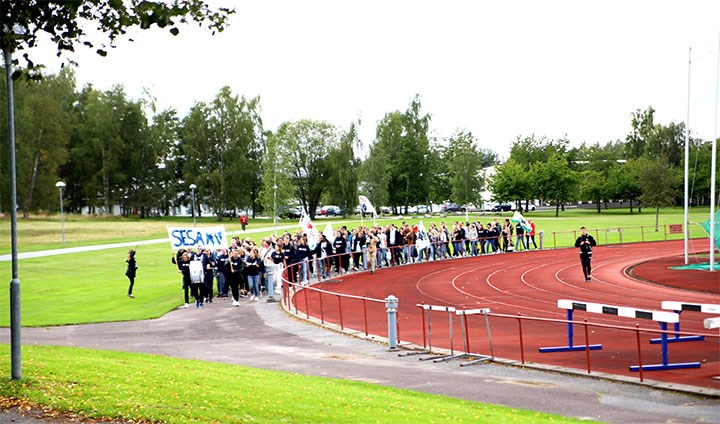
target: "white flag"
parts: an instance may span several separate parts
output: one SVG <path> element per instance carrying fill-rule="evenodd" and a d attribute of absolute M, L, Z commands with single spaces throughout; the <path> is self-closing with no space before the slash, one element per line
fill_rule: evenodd
<path fill-rule="evenodd" d="M 359 198 L 360 208 L 362 213 L 371 213 L 376 216 L 376 211 L 375 209 L 369 200 L 366 196 L 360 195 Z"/>
<path fill-rule="evenodd" d="M 335 233 L 330 223 L 327 223 L 327 224 L 323 232 L 323 234 L 330 243 L 333 243 L 335 239 Z"/>
<path fill-rule="evenodd" d="M 417 249 L 422 250 L 430 246 L 430 241 L 426 230 L 422 220 L 417 224 L 416 241 L 416 245 Z"/>
<path fill-rule="evenodd" d="M 319 239 L 319 235 L 317 230 L 311 220 L 309 216 L 303 212 L 299 224 L 302 229 L 303 233 L 307 235 L 308 239 L 308 244 L 312 249 L 318 243 Z"/>
<path fill-rule="evenodd" d="M 520 212 L 516 210 L 514 213 L 513 217 L 511 219 L 512 222 L 520 223 L 520 224 L 525 231 L 529 232 L 532 228 L 529 222 L 524 218 Z"/>

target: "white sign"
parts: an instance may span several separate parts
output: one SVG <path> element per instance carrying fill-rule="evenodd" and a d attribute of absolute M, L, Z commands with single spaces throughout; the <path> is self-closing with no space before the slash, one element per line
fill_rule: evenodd
<path fill-rule="evenodd" d="M 214 249 L 222 247 L 224 248 L 228 246 L 224 225 L 212 227 L 200 227 L 196 228 L 190 227 L 167 227 L 168 235 L 173 250 L 184 248 L 194 248 L 198 246 Z"/>

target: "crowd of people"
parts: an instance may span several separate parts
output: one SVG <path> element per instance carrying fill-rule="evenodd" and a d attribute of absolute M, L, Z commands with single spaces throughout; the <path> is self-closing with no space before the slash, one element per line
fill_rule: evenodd
<path fill-rule="evenodd" d="M 404 222 L 398 227 L 394 224 L 365 226 L 349 229 L 345 226 L 315 235 L 301 231 L 263 238 L 258 246 L 252 239 L 233 238 L 229 247 L 212 250 L 199 246 L 193 250 L 180 249 L 173 254 L 172 260 L 183 277 L 185 307 L 189 307 L 191 295 L 198 309 L 216 299 L 232 299 L 232 306 L 239 306 L 241 298 L 257 301 L 264 296 L 269 303 L 277 301 L 276 294 L 282 291 L 282 277 L 292 284 L 307 285 L 311 277 L 326 279 L 334 272 L 336 276 L 367 269 L 372 275 L 377 268 L 387 267 L 417 262 L 440 260 L 448 258 L 492 254 L 537 248 L 535 240 L 535 225 L 530 219 L 525 227 L 506 218 L 502 223 L 497 217 L 485 225 L 479 222 L 455 222 L 450 225 L 430 223 L 429 229 Z"/>

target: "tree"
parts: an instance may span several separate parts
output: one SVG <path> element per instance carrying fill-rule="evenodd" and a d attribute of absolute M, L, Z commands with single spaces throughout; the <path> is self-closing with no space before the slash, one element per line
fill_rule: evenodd
<path fill-rule="evenodd" d="M 560 208 L 563 204 L 574 199 L 577 189 L 579 180 L 577 172 L 571 169 L 567 160 L 563 155 L 556 153 L 551 156 L 546 163 L 537 163 L 533 166 L 538 190 L 544 199 L 553 201 L 556 206 L 555 216 L 558 217 Z"/>
<path fill-rule="evenodd" d="M 602 146 L 598 143 L 590 146 L 582 145 L 577 156 L 579 160 L 575 162 L 582 171 L 581 182 L 581 195 L 583 199 L 589 199 L 594 201 L 598 214 L 600 214 L 602 209 L 602 203 L 606 202 L 612 198 L 612 190 L 610 177 L 618 166 L 616 153 L 612 145 L 608 145 Z"/>
<path fill-rule="evenodd" d="M 286 122 L 280 125 L 275 135 L 275 147 L 278 153 L 278 159 L 279 171 L 286 175 L 296 189 L 296 194 L 303 207 L 312 218 L 323 194 L 329 188 L 328 181 L 331 175 L 330 152 L 338 146 L 340 137 L 336 128 L 327 122 L 321 121 L 302 120 L 295 122 Z"/>
<path fill-rule="evenodd" d="M 262 136 L 261 122 L 256 114 L 260 99 L 247 100 L 243 97 L 233 96 L 229 87 L 223 87 L 210 105 L 199 103 L 194 106 L 183 123 L 181 146 L 184 153 L 183 176 L 187 183 L 195 183 L 198 187 L 197 194 L 198 204 L 209 206 L 220 222 L 226 212 L 238 208 L 249 208 L 254 203 L 253 194 L 260 192 L 260 185 L 257 179 L 261 174 L 259 156 L 256 151 L 258 145 L 262 146 L 262 142 L 257 140 Z"/>
<path fill-rule="evenodd" d="M 527 188 L 532 178 L 533 171 L 528 172 L 522 165 L 518 163 L 512 157 L 504 163 L 496 167 L 496 171 L 491 184 L 493 195 L 493 200 L 498 201 L 511 201 L 516 202 L 521 199 L 525 199 L 528 192 Z"/>
<path fill-rule="evenodd" d="M 31 58 L 31 50 L 43 40 L 45 35 L 49 36 L 50 40 L 57 48 L 58 57 L 74 51 L 76 46 L 83 45 L 89 48 L 96 48 L 96 52 L 102 56 L 107 55 L 108 48 L 114 48 L 117 40 L 132 28 L 148 29 L 154 26 L 165 28 L 173 35 L 179 34 L 179 25 L 192 21 L 205 25 L 214 33 L 223 31 L 229 16 L 234 13 L 234 9 L 220 8 L 213 10 L 202 0 L 179 0 L 161 1 L 139 0 L 119 0 L 115 1 L 97 0 L 68 1 L 62 0 L 28 0 L 24 1 L 0 0 L 0 46 L 5 51 L 24 51 L 22 56 L 31 77 L 40 78 L 39 67 Z M 96 28 L 88 29 L 90 23 L 96 24 Z M 23 72 L 16 71 L 14 78 Z M 98 41 L 102 35 L 107 38 Z M 13 63 L 19 64 L 16 58 Z"/>
<path fill-rule="evenodd" d="M 646 205 L 650 207 L 655 207 L 656 211 L 656 226 L 655 231 L 658 231 L 659 219 L 659 211 L 661 207 L 674 204 L 675 198 L 680 194 L 677 188 L 679 181 L 677 170 L 672 167 L 664 156 L 660 156 L 654 159 L 646 158 L 642 158 L 639 163 L 639 181 L 642 188 L 642 194 L 639 199 Z"/>
<path fill-rule="evenodd" d="M 388 191 L 390 204 L 397 211 L 397 206 L 407 206 L 414 203 L 425 201 L 429 198 L 429 191 L 424 181 L 428 176 L 429 157 L 429 142 L 428 131 L 431 118 L 429 114 L 422 115 L 420 111 L 421 107 L 419 96 L 417 94 L 404 114 L 398 111 L 387 113 L 377 126 L 375 144 L 384 151 L 384 155 L 388 158 L 387 167 L 389 175 L 389 184 Z"/>
<path fill-rule="evenodd" d="M 640 158 L 645 152 L 646 145 L 649 138 L 651 138 L 654 130 L 654 124 L 653 120 L 655 111 L 652 107 L 648 107 L 645 111 L 640 111 L 638 108 L 632 115 L 631 126 L 632 124 L 632 132 L 626 136 L 625 152 L 628 158 Z"/>
<path fill-rule="evenodd" d="M 378 206 L 388 204 L 390 198 L 389 191 L 389 185 L 391 178 L 389 167 L 389 154 L 380 143 L 371 144 L 368 156 L 361 164 L 359 168 L 359 192 L 367 196 L 373 204 Z"/>
<path fill-rule="evenodd" d="M 353 122 L 348 131 L 341 135 L 338 146 L 330 151 L 329 156 L 329 162 L 332 173 L 330 179 L 331 185 L 334 189 L 329 191 L 329 195 L 330 203 L 338 205 L 342 209 L 344 214 L 351 213 L 358 201 L 358 172 L 359 162 L 355 155 L 354 150 L 355 146 L 359 145 L 359 141 L 356 127 Z"/>
<path fill-rule="evenodd" d="M 58 171 L 68 158 L 67 148 L 70 138 L 72 123 L 71 109 L 76 97 L 74 90 L 75 80 L 71 70 L 63 70 L 57 75 L 48 75 L 43 81 L 22 81 L 16 84 L 15 93 L 16 103 L 15 114 L 19 123 L 16 127 L 16 154 L 19 207 L 25 218 L 31 211 L 42 210 L 59 210 L 57 191 L 55 184 L 58 179 Z M 7 149 L 3 149 L 0 155 L 3 164 L 0 169 L 7 169 Z M 0 136 L 3 145 L 7 144 L 7 129 Z M 1 127 L 8 121 L 3 119 Z"/>
<path fill-rule="evenodd" d="M 452 189 L 451 200 L 461 205 L 470 204 L 479 204 L 481 199 L 480 194 L 484 184 L 481 172 L 483 164 L 483 158 L 481 153 L 477 148 L 475 143 L 476 141 L 472 133 L 459 132 L 450 137 L 449 142 L 449 147 L 447 151 L 448 157 L 447 161 L 449 174 L 449 182 Z"/>

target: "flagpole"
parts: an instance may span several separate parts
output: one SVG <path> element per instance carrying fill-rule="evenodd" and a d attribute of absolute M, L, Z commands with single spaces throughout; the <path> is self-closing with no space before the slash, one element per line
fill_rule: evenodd
<path fill-rule="evenodd" d="M 712 141 L 711 172 L 711 194 L 710 217 L 710 263 L 709 267 L 710 271 L 714 271 L 715 245 L 715 198 L 716 192 L 715 188 L 716 182 L 717 152 L 717 141 L 718 135 L 717 131 L 718 117 L 718 104 L 720 101 L 720 34 L 719 32 L 718 41 L 718 56 L 716 68 L 716 96 L 714 128 L 714 135 Z"/>
<path fill-rule="evenodd" d="M 688 258 L 689 220 L 688 216 L 689 202 L 689 154 L 690 132 L 690 95 L 691 73 L 691 48 L 690 46 L 688 57 L 688 69 L 687 110 L 686 127 L 684 171 L 684 262 L 686 266 L 689 262 Z"/>

